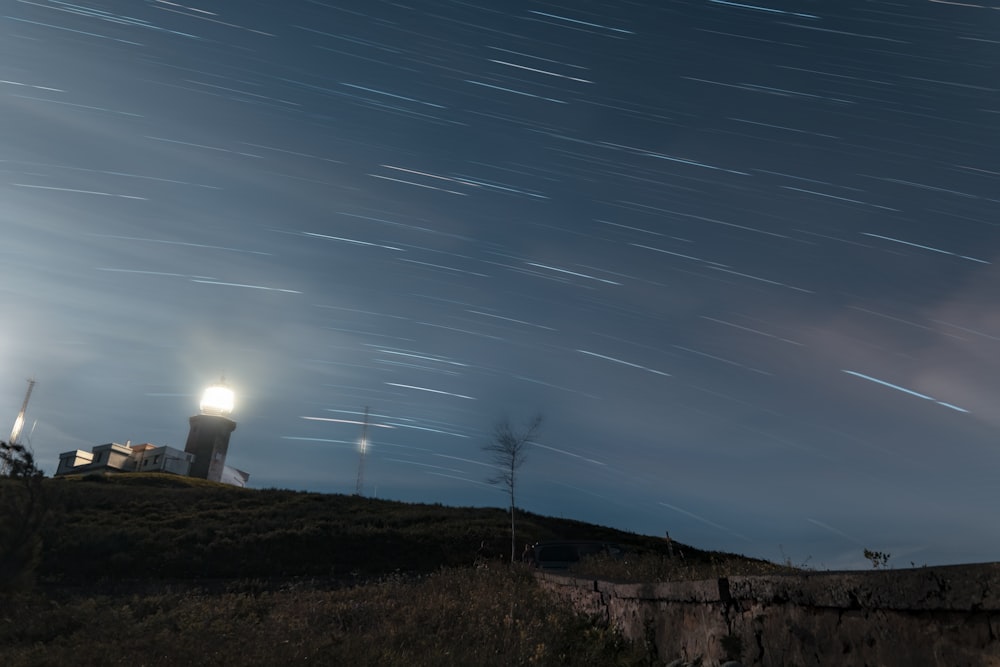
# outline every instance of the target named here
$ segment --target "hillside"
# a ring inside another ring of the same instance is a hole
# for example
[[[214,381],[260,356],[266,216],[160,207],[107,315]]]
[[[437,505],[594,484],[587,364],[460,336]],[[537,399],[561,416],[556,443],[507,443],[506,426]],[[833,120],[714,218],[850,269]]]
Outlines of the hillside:
[[[276,490],[243,489],[158,473],[45,480],[44,487],[53,505],[42,532],[45,546],[38,574],[41,583],[74,585],[107,580],[319,577],[340,579],[396,572],[431,572],[440,568],[470,566],[482,541],[498,556],[509,553],[509,518],[505,510],[406,503],[353,496]],[[593,539],[614,541],[634,552],[657,552],[666,550],[660,539],[575,521],[524,513],[518,519],[518,543],[555,539]],[[695,561],[709,555],[691,547],[679,545]]]
[[[195,479],[156,474],[32,480],[0,479],[0,534],[17,535],[18,508],[24,509],[29,488],[47,509],[41,527],[41,546],[32,538],[28,560],[39,562],[33,577],[17,577],[17,562],[6,580],[22,590],[0,591],[0,608],[17,609],[18,614],[0,614],[0,665],[33,665],[178,664],[262,666],[305,661],[322,665],[608,665],[639,666],[659,664],[647,642],[628,642],[606,624],[582,615],[538,585],[528,567],[508,567],[500,554],[509,554],[509,518],[504,510],[405,503],[341,495],[236,488]],[[673,544],[686,553],[683,565],[666,557],[667,545],[661,539],[573,521],[525,513],[519,516],[519,543],[551,539],[593,539],[617,542],[627,550],[626,558],[595,564],[601,576],[653,579],[710,576],[718,567],[776,567],[759,561]],[[493,549],[495,566],[472,568],[478,546],[484,541]],[[12,553],[0,548],[0,562]]]

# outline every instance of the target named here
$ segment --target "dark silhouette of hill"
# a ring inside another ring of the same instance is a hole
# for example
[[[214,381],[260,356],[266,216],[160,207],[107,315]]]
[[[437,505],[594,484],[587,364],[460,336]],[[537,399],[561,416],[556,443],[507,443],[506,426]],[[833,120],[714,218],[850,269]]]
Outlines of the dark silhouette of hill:
[[[376,576],[391,572],[418,573],[471,565],[483,540],[500,561],[505,549],[509,555],[509,514],[500,508],[449,507],[438,504],[418,504],[343,495],[272,489],[241,489],[196,479],[160,474],[132,474],[44,480],[54,506],[43,527],[44,551],[38,574],[40,583],[74,585],[118,580],[251,579],[306,577],[342,579]],[[524,512],[518,516],[519,542],[561,539],[587,539],[613,541],[632,551],[666,553],[664,540],[596,525]],[[691,561],[710,558],[712,554],[675,543]]]
[[[14,667],[45,664],[193,664],[264,666],[290,663],[380,665],[617,665],[624,667],[658,664],[647,642],[627,642],[616,629],[580,612],[537,582],[529,567],[507,567],[501,554],[509,555],[509,514],[500,508],[453,507],[274,489],[241,489],[196,479],[160,474],[122,474],[53,479],[29,478],[41,486],[24,487],[25,479],[0,478],[0,529],[30,524],[30,545],[40,546],[13,586],[0,590],[0,603],[19,612],[0,616],[0,664]],[[714,576],[717,569],[761,562],[673,543],[686,553],[682,563],[671,557],[665,540],[571,520],[519,512],[518,535],[524,541],[588,539],[615,542],[632,553],[623,558],[583,562],[595,577],[611,576],[645,581]],[[46,512],[36,516],[18,511],[28,490],[38,493]],[[471,567],[484,540],[495,555],[487,568]]]

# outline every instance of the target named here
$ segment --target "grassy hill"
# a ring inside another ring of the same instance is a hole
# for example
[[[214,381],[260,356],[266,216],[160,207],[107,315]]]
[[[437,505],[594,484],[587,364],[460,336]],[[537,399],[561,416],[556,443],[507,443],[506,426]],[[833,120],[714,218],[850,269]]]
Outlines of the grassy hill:
[[[653,664],[645,647],[625,644],[613,631],[574,614],[539,588],[527,568],[503,563],[498,554],[509,554],[509,518],[504,510],[404,503],[351,496],[275,490],[248,490],[167,474],[133,474],[39,480],[48,510],[41,528],[42,546],[34,591],[0,594],[0,665],[123,664],[274,665],[291,663],[377,665]],[[623,561],[589,564],[611,578],[702,576],[704,568],[775,567],[758,561],[676,545],[686,553],[682,567],[667,558],[663,540],[579,522],[525,513],[518,516],[519,543],[551,539],[596,539],[616,542],[630,550]],[[10,512],[20,481],[0,478],[0,511]],[[484,539],[499,557],[486,570],[472,567],[477,548]]]
[[[504,510],[405,503],[352,496],[289,491],[241,489],[195,479],[161,474],[134,474],[44,480],[54,503],[43,532],[45,547],[38,573],[41,582],[52,584],[79,584],[93,580],[138,579],[344,577],[381,575],[390,572],[418,573],[471,565],[481,542],[485,540],[495,555],[509,554],[509,516]],[[663,540],[576,521],[519,512],[518,543],[555,539],[592,539],[614,541],[636,552],[665,551]],[[698,560],[707,554],[690,547],[683,547],[689,558]]]

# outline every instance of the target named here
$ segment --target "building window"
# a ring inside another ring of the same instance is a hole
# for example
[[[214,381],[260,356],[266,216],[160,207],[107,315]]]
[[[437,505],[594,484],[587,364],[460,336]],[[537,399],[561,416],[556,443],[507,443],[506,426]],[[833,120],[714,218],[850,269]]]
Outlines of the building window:
[[[155,455],[153,461],[154,464],[159,463],[160,457],[160,455]]]

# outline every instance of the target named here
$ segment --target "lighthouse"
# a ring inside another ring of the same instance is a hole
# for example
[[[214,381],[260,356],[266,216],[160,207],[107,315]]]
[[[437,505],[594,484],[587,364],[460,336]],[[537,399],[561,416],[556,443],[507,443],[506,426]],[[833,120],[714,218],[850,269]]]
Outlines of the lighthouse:
[[[206,388],[200,402],[200,413],[189,418],[190,429],[184,451],[195,456],[188,475],[218,482],[222,481],[231,432],[236,429],[236,422],[229,418],[234,406],[234,393],[223,380]]]

